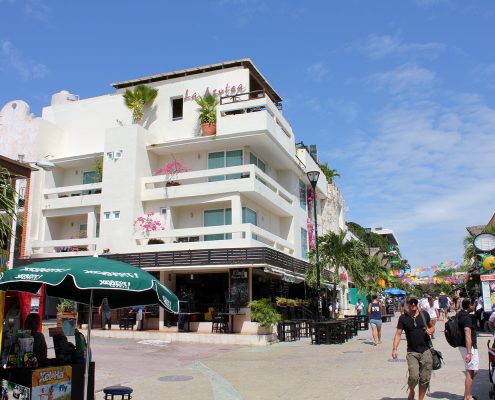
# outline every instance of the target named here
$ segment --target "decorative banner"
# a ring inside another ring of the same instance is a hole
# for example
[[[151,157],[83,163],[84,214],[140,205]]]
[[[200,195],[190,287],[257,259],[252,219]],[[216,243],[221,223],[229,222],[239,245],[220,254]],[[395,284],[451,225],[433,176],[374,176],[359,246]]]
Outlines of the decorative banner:
[[[493,307],[495,306],[495,274],[490,275],[481,275],[480,278],[482,286],[483,306],[485,312],[491,312]]]

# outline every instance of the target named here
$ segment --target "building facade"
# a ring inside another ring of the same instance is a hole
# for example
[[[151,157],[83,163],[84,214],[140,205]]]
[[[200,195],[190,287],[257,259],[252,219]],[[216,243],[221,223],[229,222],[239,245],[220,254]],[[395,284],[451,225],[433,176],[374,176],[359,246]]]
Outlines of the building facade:
[[[242,293],[239,301],[243,307],[249,300],[289,290],[286,282],[301,282],[308,264],[308,252],[311,245],[312,210],[308,208],[308,171],[321,171],[317,163],[305,148],[297,148],[294,132],[282,113],[282,100],[250,60],[246,59],[169,73],[113,84],[115,93],[82,100],[67,91],[56,93],[37,121],[36,152],[34,159],[47,159],[56,166],[50,171],[39,171],[34,174],[31,186],[30,216],[24,257],[30,260],[98,254],[126,261],[152,272],[167,286],[193,303],[193,308],[202,314],[209,308],[228,302],[233,288]],[[142,123],[133,123],[131,111],[124,105],[123,92],[143,83],[159,91],[151,107],[146,109]],[[202,136],[196,98],[210,92],[218,97],[216,136]],[[324,232],[321,225],[323,208],[328,199],[328,183],[321,172],[316,191],[319,232]],[[166,318],[161,310],[159,328],[163,328]]]

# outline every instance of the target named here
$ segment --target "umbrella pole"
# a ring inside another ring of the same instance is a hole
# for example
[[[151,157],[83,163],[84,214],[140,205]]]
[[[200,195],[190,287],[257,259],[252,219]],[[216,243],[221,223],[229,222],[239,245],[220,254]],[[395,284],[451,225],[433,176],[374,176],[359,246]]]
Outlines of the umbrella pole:
[[[87,338],[86,360],[85,371],[84,394],[83,400],[88,400],[89,398],[88,390],[89,374],[90,357],[91,353],[90,347],[91,337],[92,316],[93,302],[93,288],[90,292],[89,315],[88,319]]]

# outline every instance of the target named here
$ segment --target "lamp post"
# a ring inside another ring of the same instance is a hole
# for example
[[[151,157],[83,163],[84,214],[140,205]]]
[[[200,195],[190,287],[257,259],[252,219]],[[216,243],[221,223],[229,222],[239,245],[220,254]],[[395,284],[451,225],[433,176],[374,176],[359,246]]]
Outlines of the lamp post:
[[[322,302],[321,298],[320,267],[319,255],[318,242],[317,214],[316,205],[316,186],[320,173],[319,171],[311,171],[306,173],[313,190],[313,204],[314,218],[315,236],[316,258],[316,263],[317,285],[316,285],[318,300],[318,314],[317,318],[319,322],[322,318]]]
[[[366,235],[368,250],[368,256],[371,256],[370,241],[370,237],[372,229],[370,228],[364,228]]]

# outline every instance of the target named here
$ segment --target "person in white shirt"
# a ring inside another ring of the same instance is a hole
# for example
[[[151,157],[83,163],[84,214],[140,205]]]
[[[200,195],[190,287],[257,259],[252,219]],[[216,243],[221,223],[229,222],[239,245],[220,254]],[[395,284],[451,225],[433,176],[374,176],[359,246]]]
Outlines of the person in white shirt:
[[[430,316],[430,320],[433,326],[434,326],[439,316],[438,305],[438,301],[435,305],[435,303],[434,299],[430,296],[428,296],[427,300],[426,307],[422,307],[422,310],[428,312],[429,316]],[[433,333],[430,338],[434,339]]]
[[[358,316],[361,316],[363,313],[364,307],[364,303],[360,300],[362,299],[358,299],[358,301],[356,305],[356,312]]]

